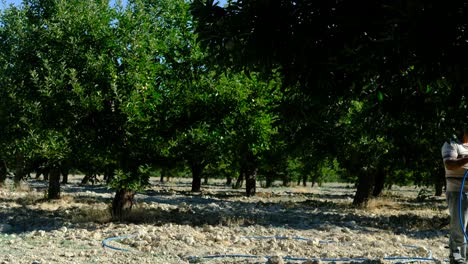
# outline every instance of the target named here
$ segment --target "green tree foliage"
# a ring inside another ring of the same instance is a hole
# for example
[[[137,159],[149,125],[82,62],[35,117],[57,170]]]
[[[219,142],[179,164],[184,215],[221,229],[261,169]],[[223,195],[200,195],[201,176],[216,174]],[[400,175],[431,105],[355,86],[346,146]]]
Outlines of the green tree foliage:
[[[309,174],[315,183],[325,180],[319,176],[344,169],[345,178],[358,182],[355,204],[365,203],[371,194],[377,195],[385,182],[411,182],[421,185],[436,184],[441,191],[439,147],[452,131],[442,131],[459,123],[466,114],[465,87],[466,62],[462,59],[466,48],[466,7],[457,3],[419,2],[415,1],[386,3],[366,1],[366,9],[350,1],[235,1],[225,8],[217,7],[213,1],[134,0],[125,5],[109,6],[109,1],[26,0],[21,7],[11,7],[2,11],[0,20],[0,124],[3,128],[0,138],[0,162],[14,168],[18,183],[26,171],[25,164],[38,163],[50,169],[49,198],[60,198],[59,170],[72,166],[88,174],[105,173],[116,192],[113,202],[113,215],[120,219],[132,207],[134,194],[148,184],[148,166],[168,169],[184,164],[192,170],[192,191],[200,191],[202,175],[219,171],[238,175],[238,182],[246,179],[246,195],[255,194],[257,172],[267,179],[267,186],[280,177],[287,185],[291,180],[306,181]],[[0,184],[5,180],[7,166],[1,165]],[[333,167],[332,172],[323,172],[326,166]]]
[[[256,176],[261,163],[269,151],[273,150],[278,129],[277,125],[278,113],[277,109],[279,103],[282,98],[282,93],[280,89],[280,80],[277,78],[273,78],[266,82],[253,74],[249,76],[242,74],[233,74],[226,77],[230,81],[225,84],[229,87],[229,103],[231,107],[230,113],[224,117],[222,123],[227,132],[226,137],[227,148],[231,153],[231,160],[237,167],[239,171],[238,182],[246,180],[246,194],[249,196],[255,194]]]
[[[0,40],[2,44],[0,50],[1,62],[1,79],[0,120],[3,128],[0,137],[1,153],[2,159],[7,161],[10,165],[14,164],[16,156],[21,161],[31,148],[27,140],[31,127],[30,122],[37,113],[37,104],[31,104],[30,99],[36,97],[35,93],[27,88],[33,85],[29,77],[31,69],[37,65],[32,47],[38,44],[39,40],[34,28],[28,24],[27,13],[23,10],[13,7],[3,11],[2,16],[2,26],[0,30]],[[22,175],[18,175],[14,179],[19,179]]]
[[[278,68],[286,86],[295,89],[285,97],[294,102],[297,95],[304,102],[289,120],[294,120],[301,129],[297,129],[299,142],[307,142],[315,149],[322,142],[329,142],[329,155],[338,155],[345,168],[352,173],[359,173],[360,182],[368,182],[365,193],[369,193],[373,185],[372,180],[366,176],[369,172],[366,168],[374,167],[377,172],[386,171],[386,165],[379,165],[379,160],[394,159],[393,170],[399,170],[403,165],[408,169],[426,171],[432,170],[437,166],[433,159],[440,160],[439,149],[445,137],[445,130],[464,119],[466,112],[464,100],[466,81],[461,76],[466,75],[466,47],[467,7],[461,2],[444,3],[439,1],[397,1],[390,3],[368,1],[357,3],[350,1],[331,2],[327,1],[235,1],[225,8],[218,7],[211,1],[193,1],[192,8],[201,41],[212,56],[212,64],[235,69],[259,70],[265,73]],[[353,117],[348,125],[339,121],[340,117],[345,117],[355,101],[363,104],[360,114]],[[367,198],[366,194],[354,202],[363,204]],[[305,118],[302,112],[314,113]],[[343,152],[340,142],[346,142]],[[430,147],[422,147],[429,142]],[[334,128],[337,123],[342,126]]]
[[[277,133],[274,123],[276,118],[275,109],[281,97],[277,77],[266,83],[253,74],[249,76],[242,73],[217,75],[206,64],[207,57],[198,46],[192,25],[188,2],[180,1],[131,1],[125,6],[110,7],[108,1],[50,1],[28,0],[19,8],[11,7],[2,16],[1,39],[3,44],[0,55],[3,59],[1,80],[2,86],[1,122],[8,128],[0,140],[5,146],[4,157],[15,157],[18,169],[28,162],[38,161],[52,170],[48,198],[60,198],[59,169],[72,166],[89,175],[100,173],[115,174],[109,185],[117,191],[113,203],[113,215],[120,219],[131,206],[134,194],[147,184],[149,175],[143,168],[163,162],[176,163],[181,160],[191,167],[194,180],[192,191],[199,191],[202,172],[206,166],[229,160],[229,167],[236,167],[248,177],[248,194],[254,194],[257,161],[270,147],[273,135]]]
[[[135,129],[135,121],[141,115],[136,106],[144,100],[151,100],[153,104],[157,102],[158,94],[154,80],[157,73],[162,72],[154,61],[156,49],[154,45],[159,36],[150,34],[153,27],[150,15],[144,12],[143,3],[135,3],[126,10],[111,9],[106,1],[89,1],[27,1],[20,10],[13,8],[3,16],[3,32],[5,41],[11,41],[4,48],[2,55],[14,61],[5,64],[3,68],[11,71],[2,75],[2,80],[11,105],[18,108],[15,114],[8,115],[23,121],[25,126],[20,128],[23,137],[19,137],[28,149],[25,153],[46,158],[49,166],[56,168],[70,158],[70,152],[76,157],[76,166],[85,170],[90,167],[100,170],[109,165],[129,175],[136,183],[126,181],[128,186],[122,190],[132,193],[137,190],[131,186],[140,186],[145,180],[146,175],[139,172],[139,168],[150,160],[147,153],[151,153],[151,147],[158,144],[146,144],[141,140],[154,140],[154,137],[143,137],[139,130]],[[130,7],[141,12],[131,12]],[[14,30],[9,30],[10,25],[15,26]],[[120,188],[124,185],[112,185]]]

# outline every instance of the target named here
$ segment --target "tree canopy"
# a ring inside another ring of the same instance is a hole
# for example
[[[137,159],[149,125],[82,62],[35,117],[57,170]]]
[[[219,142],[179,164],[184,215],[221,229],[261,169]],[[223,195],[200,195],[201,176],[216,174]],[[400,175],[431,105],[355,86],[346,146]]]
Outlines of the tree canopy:
[[[271,1],[267,0],[247,1],[233,1],[224,7],[217,6],[214,1],[195,0],[191,7],[196,23],[196,31],[203,46],[212,56],[212,64],[239,70],[260,71],[268,78],[270,71],[280,72],[286,87],[296,87],[289,96],[290,100],[298,96],[308,100],[295,105],[299,108],[293,115],[302,126],[295,132],[303,135],[298,140],[311,139],[310,143],[328,142],[331,152],[339,156],[342,166],[364,178],[370,165],[377,167],[380,159],[392,158],[394,171],[401,166],[416,169],[411,163],[418,163],[417,169],[427,166],[433,168],[441,144],[459,123],[466,120],[466,103],[464,102],[467,70],[466,62],[467,40],[467,6],[462,2],[422,1],[366,1],[357,3],[350,1]],[[433,146],[417,155],[413,150],[422,148],[423,142]],[[347,111],[355,111],[350,116]],[[336,120],[344,117],[348,117],[341,121]]]
[[[0,124],[3,129],[0,135],[0,183],[5,180],[5,164],[15,168],[15,177],[19,182],[30,166],[48,167],[53,170],[49,184],[49,198],[58,198],[60,194],[59,176],[64,167],[74,167],[87,175],[104,173],[115,192],[114,215],[118,217],[131,207],[133,195],[147,184],[151,170],[182,166],[192,173],[192,191],[200,192],[202,177],[218,171],[231,180],[232,175],[246,181],[246,195],[255,195],[257,174],[269,184],[280,177],[286,185],[294,178],[305,182],[310,174],[316,182],[324,166],[342,173],[342,178],[359,184],[354,203],[363,204],[372,194],[377,196],[385,184],[399,183],[434,184],[441,190],[439,147],[467,116],[466,91],[467,6],[460,2],[418,1],[359,2],[343,1],[268,0],[230,1],[224,8],[209,0],[196,0],[190,3],[182,0],[136,0],[110,6],[109,1],[24,0],[20,7],[11,6],[1,12],[0,22]]]

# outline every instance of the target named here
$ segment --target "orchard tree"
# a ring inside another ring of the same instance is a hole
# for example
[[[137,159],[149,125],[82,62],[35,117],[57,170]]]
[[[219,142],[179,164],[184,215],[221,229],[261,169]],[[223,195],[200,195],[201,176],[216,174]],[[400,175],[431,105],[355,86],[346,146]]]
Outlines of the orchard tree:
[[[115,48],[115,29],[110,26],[112,21],[115,17],[114,10],[109,8],[108,3],[101,1],[86,3],[78,1],[58,1],[31,1],[24,7],[32,17],[29,22],[41,30],[42,43],[35,50],[39,66],[31,71],[32,88],[36,90],[39,95],[34,101],[40,106],[36,127],[43,131],[45,136],[36,141],[51,170],[49,185],[59,186],[59,180],[60,170],[70,158],[69,153],[85,154],[90,147],[94,153],[95,157],[101,157],[105,153],[112,153],[118,157],[120,153],[116,146],[122,146],[121,142],[116,141],[110,144],[106,140],[122,139],[122,124],[124,119],[113,102],[113,92],[111,87],[115,79],[117,62],[112,53]],[[58,146],[47,153],[45,146]],[[54,192],[49,192],[49,197],[53,198]]]
[[[188,11],[189,5],[183,1],[133,1],[126,12],[134,17],[135,22],[144,21],[148,31],[138,33],[152,38],[135,46],[136,50],[144,51],[150,49],[155,53],[150,56],[144,56],[149,60],[140,65],[132,62],[140,59],[141,54],[137,53],[134,59],[123,59],[123,64],[128,63],[137,67],[135,71],[135,76],[146,78],[145,85],[138,91],[131,94],[131,105],[125,109],[130,118],[128,125],[136,145],[147,149],[145,153],[155,153],[149,158],[161,163],[168,161],[175,163],[182,161],[186,162],[191,169],[193,178],[192,191],[200,191],[203,168],[215,158],[218,157],[216,121],[222,110],[216,112],[215,84],[212,80],[212,76],[203,63],[204,55],[198,47],[191,24],[191,17]],[[136,72],[145,67],[152,67],[156,74],[149,75]],[[157,166],[167,167],[164,163]],[[148,148],[153,145],[153,149]]]
[[[1,43],[0,52],[1,61],[0,74],[0,121],[2,124],[2,132],[0,136],[1,154],[1,159],[8,164],[10,168],[15,168],[15,185],[18,186],[24,175],[24,167],[25,157],[31,148],[28,138],[29,132],[34,126],[32,122],[38,114],[38,105],[31,101],[38,96],[37,92],[30,88],[33,84],[30,75],[31,71],[39,64],[35,52],[35,47],[41,44],[39,30],[29,23],[28,13],[24,9],[20,9],[12,6],[4,10],[1,15],[0,38]]]
[[[150,105],[148,101],[138,106],[142,108],[136,112],[147,113],[143,116],[150,118],[156,127],[155,131],[164,139],[159,150],[162,157],[177,157],[185,162],[192,171],[192,192],[200,191],[203,172],[207,165],[217,164],[225,152],[231,152],[238,163],[243,175],[248,175],[248,195],[254,194],[255,185],[256,160],[259,153],[268,147],[270,134],[275,133],[272,124],[275,115],[270,110],[276,98],[268,99],[277,87],[275,81],[268,83],[261,81],[255,76],[249,76],[242,74],[221,74],[215,75],[207,63],[208,57],[200,50],[194,30],[188,3],[181,1],[161,1],[156,4],[152,2],[145,3],[145,7],[154,19],[155,33],[160,34],[165,41],[159,47],[161,52],[158,58],[165,70],[158,79],[160,98],[160,106],[156,109],[147,109]]]
[[[241,74],[228,74],[230,88],[228,91],[232,106],[231,112],[226,116],[222,122],[226,129],[227,133],[226,137],[228,149],[233,153],[234,163],[237,164],[239,171],[239,181],[245,179],[246,183],[246,195],[249,196],[255,195],[256,189],[256,178],[261,161],[265,154],[268,153],[274,144],[274,140],[278,130],[276,122],[278,117],[277,109],[279,102],[282,98],[282,94],[279,88],[281,84],[279,78],[273,78],[269,81],[264,81],[255,74],[248,76]]]
[[[3,57],[10,51],[9,59],[14,60],[6,65],[9,75],[2,75],[2,81],[6,87],[12,106],[19,108],[14,117],[26,124],[14,139],[29,152],[44,156],[51,167],[56,169],[69,159],[68,153],[84,154],[79,163],[91,163],[95,160],[102,161],[101,169],[109,165],[119,172],[112,186],[117,188],[113,206],[114,216],[119,217],[132,206],[134,193],[147,183],[148,175],[145,171],[145,165],[151,160],[147,153],[151,153],[153,142],[140,143],[146,138],[143,133],[150,129],[146,128],[140,133],[135,133],[134,121],[140,114],[135,106],[146,100],[157,103],[156,75],[158,63],[155,63],[158,37],[152,34],[151,18],[140,2],[130,4],[126,10],[110,8],[107,1],[94,1],[87,3],[80,1],[31,1],[24,2],[22,9],[10,11],[17,30],[3,31],[8,45],[4,46]],[[54,186],[49,192],[49,198],[58,198],[56,176],[49,183]]]

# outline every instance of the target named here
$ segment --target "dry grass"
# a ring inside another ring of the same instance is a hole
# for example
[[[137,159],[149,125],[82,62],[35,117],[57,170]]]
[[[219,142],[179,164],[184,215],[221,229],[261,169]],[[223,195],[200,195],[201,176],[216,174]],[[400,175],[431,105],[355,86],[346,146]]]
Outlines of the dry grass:
[[[389,214],[403,214],[409,211],[413,213],[417,212],[417,214],[425,216],[438,215],[442,215],[444,216],[448,214],[444,201],[440,201],[438,200],[431,203],[415,202],[416,201],[408,202],[404,202],[400,198],[384,196],[382,197],[374,198],[370,200],[367,205],[363,210],[376,214],[386,215]]]
[[[111,209],[110,205],[106,205],[96,206],[97,205],[89,206],[85,205],[78,209],[77,209],[72,218],[72,222],[77,223],[87,223],[91,222],[98,223],[108,223],[114,221],[112,217]],[[128,214],[123,217],[122,221],[134,223],[151,223],[160,218],[161,218],[161,213],[158,211],[143,207],[134,207]]]
[[[16,192],[30,192],[32,191],[28,184],[23,184],[25,183],[20,182],[19,186],[16,186],[15,189]]]
[[[378,198],[370,199],[367,204],[365,210],[368,211],[376,213],[382,213],[386,211],[395,210],[399,211],[403,209],[403,208],[402,204],[397,201],[393,198],[385,197],[380,197]]]
[[[296,193],[302,193],[307,194],[311,192],[311,187],[297,186],[292,190]]]
[[[161,213],[159,210],[149,209],[151,208],[146,208],[143,206],[139,206],[132,208],[132,209],[128,214],[124,216],[123,220],[126,221],[133,223],[151,223],[156,221],[156,220],[161,218]]]
[[[28,192],[26,195],[20,198],[18,198],[16,202],[19,204],[24,206],[29,205],[33,205],[38,203],[42,201],[43,199],[43,197],[41,193],[33,192]]]
[[[110,208],[106,208],[94,206],[90,207],[84,207],[77,209],[74,213],[72,217],[71,222],[76,223],[92,223],[90,222],[99,223],[108,223],[112,221],[112,217]]]
[[[274,194],[270,192],[257,192],[255,195],[258,197],[266,198],[270,198],[274,196]]]

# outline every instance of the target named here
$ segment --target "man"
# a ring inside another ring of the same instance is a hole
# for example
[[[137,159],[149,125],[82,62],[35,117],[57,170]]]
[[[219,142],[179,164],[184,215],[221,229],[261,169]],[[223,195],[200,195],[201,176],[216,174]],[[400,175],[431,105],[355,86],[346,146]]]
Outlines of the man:
[[[466,260],[466,242],[463,230],[460,225],[459,205],[460,191],[463,176],[468,168],[468,127],[463,129],[462,136],[458,139],[453,139],[449,142],[445,142],[442,147],[442,155],[445,167],[446,187],[446,195],[450,217],[450,237],[449,241],[450,255],[450,264],[464,264]],[[468,215],[468,182],[464,187],[462,194],[462,198],[461,211],[464,228],[466,230]]]

